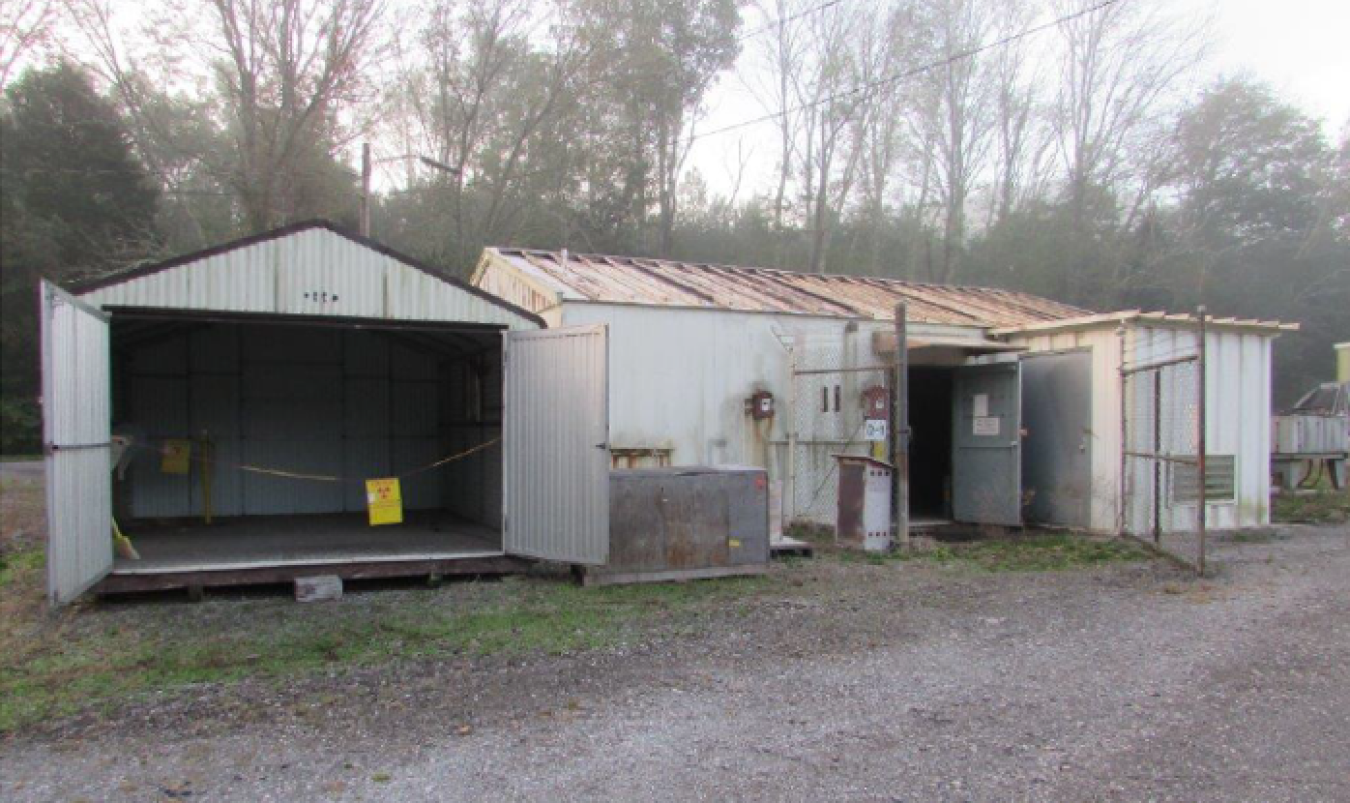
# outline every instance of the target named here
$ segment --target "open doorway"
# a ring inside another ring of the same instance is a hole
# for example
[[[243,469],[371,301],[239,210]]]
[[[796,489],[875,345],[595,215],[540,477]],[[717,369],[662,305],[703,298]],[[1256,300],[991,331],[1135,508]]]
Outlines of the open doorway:
[[[951,520],[953,369],[946,367],[928,367],[916,366],[909,369],[909,412],[911,433],[910,452],[910,511],[911,527]]]
[[[502,554],[502,335],[488,327],[385,326],[250,319],[114,311],[111,324],[113,429],[131,440],[129,456],[114,478],[114,515],[141,558],[115,560],[114,575],[155,574],[484,557]],[[369,527],[365,479],[400,477],[403,523]],[[186,461],[166,460],[165,445],[187,450]],[[466,452],[468,456],[438,465],[444,458]]]

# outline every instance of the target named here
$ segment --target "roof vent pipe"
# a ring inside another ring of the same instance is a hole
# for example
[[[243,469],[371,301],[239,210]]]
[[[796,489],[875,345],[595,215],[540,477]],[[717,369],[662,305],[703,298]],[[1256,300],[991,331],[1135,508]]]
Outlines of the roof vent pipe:
[[[560,253],[561,259],[561,267],[566,271],[568,264],[568,252],[567,248],[563,248]]]

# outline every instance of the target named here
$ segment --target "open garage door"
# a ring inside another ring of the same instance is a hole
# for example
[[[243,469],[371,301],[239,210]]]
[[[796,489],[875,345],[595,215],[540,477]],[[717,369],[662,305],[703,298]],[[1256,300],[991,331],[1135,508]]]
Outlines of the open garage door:
[[[576,564],[603,565],[609,556],[608,345],[605,325],[510,333],[506,334],[504,404],[504,546],[506,553]]]
[[[110,445],[109,328],[106,316],[45,281],[40,288],[40,321],[44,449],[46,469],[48,596],[53,604],[69,603],[110,572],[113,564]]]
[[[1015,360],[967,366],[956,368],[953,397],[953,517],[959,522],[1008,526],[1021,526],[1021,364]]]

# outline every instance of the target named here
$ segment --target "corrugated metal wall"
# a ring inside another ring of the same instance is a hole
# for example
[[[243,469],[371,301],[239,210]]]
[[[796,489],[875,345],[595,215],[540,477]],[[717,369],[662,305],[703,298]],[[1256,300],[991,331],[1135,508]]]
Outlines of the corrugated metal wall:
[[[1237,463],[1238,491],[1236,502],[1210,504],[1207,508],[1209,525],[1216,530],[1269,525],[1269,456],[1271,399],[1270,336],[1257,333],[1211,330],[1207,342],[1208,451],[1215,455],[1234,455]],[[1021,336],[1009,338],[1035,352],[1085,348],[1091,349],[1093,381],[1091,530],[1113,532],[1118,526],[1121,418],[1120,343],[1113,325],[1082,330]],[[1126,347],[1134,364],[1144,363],[1153,355],[1165,357],[1195,349],[1195,333],[1181,328],[1131,326]],[[1169,532],[1193,527],[1194,511],[1174,506],[1164,509],[1163,528]],[[1128,514],[1130,530],[1143,533],[1149,530],[1142,522],[1147,516],[1140,501]],[[1147,478],[1140,476],[1135,485],[1140,488]]]
[[[785,482],[784,496],[787,517],[812,515],[806,504],[794,512],[792,500],[818,498],[819,519],[832,521],[834,452],[841,451],[838,445],[822,444],[810,452],[798,473],[825,479],[825,485],[806,479],[811,488],[790,488],[788,432],[793,421],[790,347],[801,343],[800,366],[819,364],[819,349],[834,349],[844,361],[844,343],[849,342],[848,366],[888,363],[871,350],[872,332],[894,332],[892,322],[858,322],[857,332],[846,336],[848,321],[836,318],[684,308],[661,308],[626,305],[566,302],[562,307],[562,325],[605,324],[610,328],[611,389],[609,393],[611,440],[615,448],[669,447],[672,465],[753,465],[767,468],[771,479]],[[776,414],[772,421],[755,423],[745,412],[745,401],[755,390],[768,390],[775,396]],[[911,324],[910,337],[980,337],[978,330],[943,325]],[[822,430],[802,428],[797,434],[801,440],[835,437],[845,440],[857,428],[854,424],[822,422]],[[822,379],[802,393],[818,394],[825,384],[852,383],[857,390],[876,379],[869,374]],[[819,404],[817,395],[801,404]]]
[[[57,604],[71,601],[108,570],[112,564],[109,426],[109,337],[107,324],[95,314],[74,304],[68,295],[44,282],[42,286],[42,353],[47,508],[50,517],[47,561],[49,598]]]
[[[215,448],[211,504],[216,515],[291,514],[365,510],[364,478],[390,476],[432,463],[443,454],[442,401],[448,394],[441,375],[446,356],[370,330],[216,324],[196,328],[131,348],[122,358],[125,407],[119,420],[142,429],[153,444],[169,438],[195,438],[207,431]],[[133,517],[199,516],[203,511],[202,484],[196,465],[190,476],[163,474],[156,454],[145,453],[132,464],[129,503]],[[406,510],[441,508],[456,487],[443,483],[437,471],[407,477],[402,484]],[[238,470],[239,463],[297,473],[340,476],[355,480],[337,483],[285,478]]]
[[[538,332],[514,333],[508,336],[506,394],[504,418],[506,532],[505,547],[509,553],[574,563],[598,565],[607,560],[609,539],[609,452],[603,447],[608,440],[607,381],[609,366],[606,331],[602,325]]]
[[[394,320],[461,321],[527,329],[538,328],[536,323],[503,306],[324,229],[311,229],[223,252],[87,293],[82,298],[93,305],[374,318]]]
[[[460,361],[443,367],[446,398],[443,405],[442,450],[445,454],[456,454],[500,438],[502,433],[502,379],[500,350],[492,350],[473,361]],[[500,444],[471,454],[463,459],[447,465],[441,473],[446,508],[467,519],[492,527],[499,527],[502,520],[502,449]]]

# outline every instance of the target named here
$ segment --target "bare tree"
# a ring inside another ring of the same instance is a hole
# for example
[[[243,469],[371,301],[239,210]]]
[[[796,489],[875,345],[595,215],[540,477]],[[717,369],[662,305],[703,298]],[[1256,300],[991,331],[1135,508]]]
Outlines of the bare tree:
[[[54,0],[5,0],[0,5],[0,87],[6,86],[14,68],[49,40],[56,17],[57,8]]]
[[[472,259],[472,252],[491,239],[509,235],[504,226],[520,217],[520,206],[511,202],[522,179],[541,166],[524,169],[529,146],[558,114],[564,99],[572,96],[584,54],[571,29],[562,25],[557,15],[542,15],[551,27],[551,45],[546,49],[531,44],[542,24],[537,5],[524,0],[489,0],[468,6],[441,0],[432,7],[425,27],[419,31],[414,64],[407,68],[399,90],[411,111],[411,121],[422,134],[417,143],[453,169],[437,176],[449,189],[451,258],[460,262]]]
[[[770,86],[761,88],[759,94],[770,99],[764,106],[771,115],[778,134],[779,155],[772,201],[772,223],[778,242],[776,263],[778,267],[787,267],[788,231],[786,218],[788,211],[788,189],[797,169],[801,121],[797,103],[797,79],[806,59],[806,26],[795,22],[806,12],[804,0],[761,0],[756,6],[762,15],[773,20],[767,36],[762,39],[762,60],[770,79]]]
[[[217,84],[229,111],[235,151],[229,180],[239,195],[250,226],[264,229],[294,215],[298,208],[296,189],[307,160],[329,157],[345,144],[339,116],[360,101],[369,77],[364,72],[379,45],[383,0],[209,0],[217,26],[207,42],[221,57],[216,66]]]
[[[994,165],[988,223],[1004,220],[1025,197],[1039,194],[1044,188],[1046,155],[1051,143],[1047,130],[1039,118],[1044,100],[1040,88],[1045,82],[1042,72],[1031,57],[1032,40],[1015,39],[997,49],[992,58],[992,76],[995,111]],[[1036,7],[1028,0],[994,0],[997,4],[996,36],[999,40],[1010,39],[1034,22]]]
[[[1136,0],[1093,9],[1097,0],[1053,0],[1052,6],[1057,16],[1069,18],[1058,27],[1063,48],[1060,82],[1054,122],[1058,149],[1066,175],[1067,195],[1075,228],[1083,227],[1094,188],[1113,189],[1119,182],[1142,177],[1148,168],[1130,171],[1140,165],[1131,158],[1147,151],[1149,131],[1157,124],[1161,107],[1205,52],[1205,26],[1183,24],[1155,0]]]
[[[880,47],[879,54],[865,54],[862,63],[869,66],[862,80],[876,86],[870,99],[873,108],[869,114],[868,124],[859,131],[861,154],[859,188],[861,212],[868,221],[868,272],[875,276],[887,272],[883,262],[883,234],[887,221],[887,201],[894,185],[894,175],[907,149],[912,147],[905,122],[912,102],[907,85],[892,78],[901,74],[909,65],[915,45],[912,8],[908,3],[892,7],[884,25],[877,29],[878,36],[864,36],[863,51]]]
[[[883,11],[876,7],[854,8],[835,6],[810,17],[806,68],[795,78],[798,106],[802,111],[800,135],[802,142],[797,183],[806,208],[809,236],[808,270],[822,273],[833,228],[853,190],[863,152],[863,134],[871,124],[876,111],[877,89],[884,74],[887,49],[878,43]]]
[[[922,137],[928,142],[927,153],[933,161],[933,177],[942,207],[942,252],[937,277],[939,281],[950,282],[957,276],[968,233],[967,205],[976,183],[985,171],[995,131],[997,110],[994,72],[987,58],[971,53],[992,39],[997,20],[992,3],[987,0],[925,0],[920,4],[921,26],[930,39],[929,61],[940,66],[924,73],[918,81],[915,115]]]
[[[361,115],[372,111],[374,76],[370,73],[384,48],[384,0],[207,0],[186,4],[170,0],[137,9],[155,24],[171,26],[172,36],[147,24],[129,47],[116,29],[113,6],[108,0],[71,0],[73,15],[100,74],[112,85],[126,111],[150,137],[191,154],[193,161],[236,195],[247,228],[257,231],[297,217],[330,212],[334,190],[350,202],[351,182],[336,158],[364,129]],[[156,119],[155,110],[169,95],[154,86],[185,89],[189,97],[211,106],[215,124],[225,140],[225,147],[201,147],[201,142],[186,142]]]

